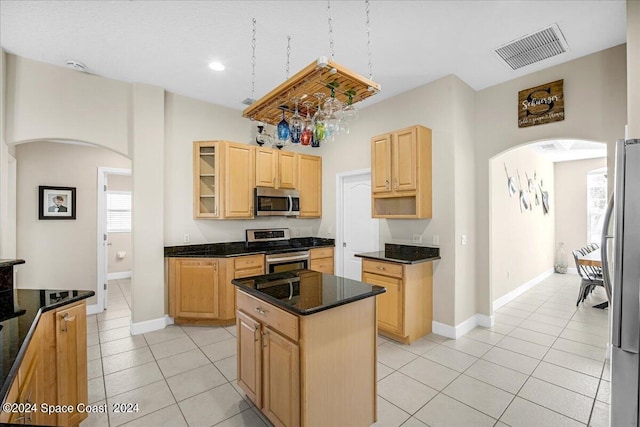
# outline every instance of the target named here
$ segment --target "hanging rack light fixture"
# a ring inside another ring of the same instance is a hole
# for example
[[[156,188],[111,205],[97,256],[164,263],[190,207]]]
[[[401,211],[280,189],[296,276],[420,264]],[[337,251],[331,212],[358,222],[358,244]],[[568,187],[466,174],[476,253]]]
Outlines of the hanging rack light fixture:
[[[360,75],[334,61],[333,26],[331,16],[331,8],[330,1],[327,2],[329,28],[330,60],[323,55],[262,97],[247,107],[242,113],[243,117],[277,126],[282,121],[283,111],[293,113],[294,107],[292,100],[312,97],[316,94],[324,94],[323,98],[334,98],[345,106],[351,106],[354,111],[353,105],[381,91],[380,85],[372,80],[371,42],[370,37],[369,0],[365,0],[366,12],[367,48],[368,56],[369,78]],[[301,113],[312,116],[316,115],[318,109],[319,105],[308,106]],[[253,48],[253,77],[255,81],[255,18],[252,44]],[[287,59],[287,76],[288,78],[289,59]],[[290,44],[288,44],[288,56],[290,52]]]

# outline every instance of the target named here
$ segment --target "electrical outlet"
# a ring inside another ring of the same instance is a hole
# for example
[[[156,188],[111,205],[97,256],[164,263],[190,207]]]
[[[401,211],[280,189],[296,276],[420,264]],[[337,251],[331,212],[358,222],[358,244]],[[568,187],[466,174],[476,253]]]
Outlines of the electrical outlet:
[[[302,234],[301,233],[300,229],[296,228],[295,229],[294,227],[293,232],[294,237],[298,237]]]
[[[184,234],[183,238],[183,242],[185,243],[189,243],[190,241],[190,235],[188,234]]]
[[[422,241],[422,235],[418,234],[414,234],[413,237],[412,242],[415,243],[421,243]]]
[[[461,238],[461,243],[462,245],[466,245],[467,243],[467,237],[466,235],[462,235]]]
[[[438,246],[440,244],[439,235],[433,235],[432,240],[432,244]]]

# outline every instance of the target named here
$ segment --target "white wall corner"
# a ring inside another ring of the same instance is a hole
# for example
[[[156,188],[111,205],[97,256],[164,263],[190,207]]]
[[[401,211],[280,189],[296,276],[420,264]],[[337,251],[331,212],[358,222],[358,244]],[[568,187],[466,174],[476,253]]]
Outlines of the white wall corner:
[[[493,301],[493,311],[494,311],[508,303],[522,294],[535,286],[543,280],[554,274],[553,267],[530,280],[525,283],[517,288],[497,299]]]
[[[432,321],[432,333],[446,337],[452,339],[456,339],[456,328],[452,326],[435,321]]]
[[[494,317],[477,313],[454,327],[449,325],[434,321],[432,321],[432,333],[452,339],[457,339],[465,335],[478,326],[485,327],[492,327],[494,323]]]
[[[87,316],[98,314],[102,312],[103,311],[99,308],[98,304],[92,304],[86,306],[86,312]]]
[[[163,317],[154,319],[146,321],[138,322],[132,322],[130,325],[130,331],[131,335],[138,335],[158,330],[164,329],[165,327],[174,323],[174,319],[166,315]]]
[[[126,271],[124,272],[120,272],[108,273],[107,278],[109,280],[113,280],[131,278],[132,276],[132,272],[130,271]]]

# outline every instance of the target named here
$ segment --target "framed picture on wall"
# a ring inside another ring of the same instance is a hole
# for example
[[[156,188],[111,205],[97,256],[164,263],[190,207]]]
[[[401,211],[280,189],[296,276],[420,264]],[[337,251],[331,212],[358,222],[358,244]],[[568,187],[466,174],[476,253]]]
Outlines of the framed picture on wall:
[[[76,219],[76,187],[63,187],[39,186],[39,220],[48,220],[52,219],[63,220]]]

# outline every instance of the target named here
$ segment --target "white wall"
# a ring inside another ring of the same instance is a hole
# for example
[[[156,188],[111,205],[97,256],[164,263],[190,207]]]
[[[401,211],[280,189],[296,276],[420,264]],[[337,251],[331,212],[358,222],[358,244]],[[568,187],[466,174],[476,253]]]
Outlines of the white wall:
[[[556,191],[554,185],[554,163],[525,146],[504,153],[491,160],[491,186],[490,203],[491,233],[490,240],[492,297],[494,301],[517,288],[523,284],[553,268],[555,246]],[[518,192],[512,196],[509,195],[505,164],[510,176],[517,178],[519,173],[521,188],[526,191],[528,187],[526,175],[533,180],[535,174],[537,183],[542,185],[542,189],[548,192],[550,209],[548,215],[543,213],[540,189],[536,187],[540,204],[536,206],[533,193],[530,198],[534,210],[521,211]]]
[[[123,156],[103,148],[48,142],[31,142],[17,145],[16,156],[18,163],[17,186],[18,195],[17,204],[17,256],[27,262],[17,273],[17,287],[23,288],[79,289],[96,290],[97,276],[97,167],[130,167],[130,160]],[[76,220],[38,220],[38,189],[40,185],[76,187]]]
[[[52,65],[42,63],[13,55],[7,55],[7,125],[5,131],[5,137],[8,144],[25,141],[55,139],[67,139],[87,142],[111,149],[124,155],[129,155],[128,118],[130,103],[129,84]]]
[[[569,138],[606,142],[611,150],[616,139],[623,135],[626,118],[626,47],[622,45],[605,50],[479,91],[476,95],[476,147],[477,241],[479,246],[476,251],[478,306],[479,311],[484,314],[491,314],[491,294],[489,262],[490,236],[489,193],[490,178],[489,173],[490,159],[500,153],[524,143],[548,139]],[[559,122],[520,129],[517,125],[517,94],[520,90],[564,78],[566,120]],[[613,168],[611,157],[613,153],[609,151],[609,170]]]
[[[587,175],[590,171],[607,166],[607,158],[601,158],[555,163],[556,226],[556,244],[563,241],[568,257],[569,267],[575,267],[574,262],[571,256],[571,251],[587,245],[587,239]]]
[[[628,87],[627,98],[627,118],[629,138],[640,138],[640,79],[636,76],[640,75],[640,3],[636,0],[627,0],[627,83]]]

